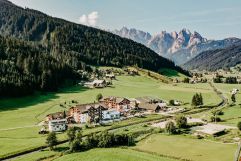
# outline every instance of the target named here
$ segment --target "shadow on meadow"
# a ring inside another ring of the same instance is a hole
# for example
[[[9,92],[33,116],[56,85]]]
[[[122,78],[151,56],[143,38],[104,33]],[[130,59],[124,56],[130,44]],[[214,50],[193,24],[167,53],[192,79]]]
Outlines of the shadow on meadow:
[[[58,93],[59,94],[78,93],[83,92],[88,90],[89,89],[84,87],[78,86],[71,86],[73,87],[59,89],[57,92],[39,92],[39,91],[34,94],[30,96],[27,96],[15,98],[0,98],[0,112],[12,110],[16,110],[21,108],[25,108],[39,104],[44,103],[51,100],[58,99],[59,97]]]

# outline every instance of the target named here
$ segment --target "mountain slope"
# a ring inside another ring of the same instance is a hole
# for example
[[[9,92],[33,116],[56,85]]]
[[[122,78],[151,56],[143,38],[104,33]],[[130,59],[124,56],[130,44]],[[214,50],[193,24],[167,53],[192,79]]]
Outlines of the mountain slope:
[[[186,69],[190,69],[207,70],[214,71],[218,69],[228,69],[237,65],[237,64],[241,64],[241,42],[230,47],[223,49],[211,50],[200,53],[200,54],[191,60],[184,64],[184,66]]]
[[[199,33],[194,31],[192,34],[188,29],[183,29],[179,32],[175,32],[169,33],[165,31],[162,31],[162,32],[155,35],[150,35],[149,33],[142,31],[134,29],[129,29],[125,27],[122,28],[122,29],[118,31],[118,30],[113,31],[113,33],[126,38],[129,38],[137,42],[141,43],[150,48],[156,52],[160,55],[170,59],[174,61],[177,64],[182,64],[193,58],[200,53],[204,51],[224,48],[230,46],[234,43],[238,41],[240,40],[236,38],[230,38],[222,40],[208,40],[200,35]]]
[[[156,53],[142,45],[134,42],[128,39],[125,39],[115,35],[98,29],[76,24],[60,19],[51,17],[37,11],[29,9],[23,9],[10,3],[5,3],[7,0],[0,0],[0,34],[4,36],[11,36],[25,40],[39,42],[49,48],[53,55],[59,55],[60,52],[68,52],[71,54],[76,56],[84,62],[96,65],[111,65],[115,66],[134,65],[153,70],[158,71],[159,68],[164,67],[176,68],[172,62],[157,55]]]
[[[1,75],[1,84],[0,88],[4,89],[9,89],[9,94],[14,93],[13,95],[21,95],[23,91],[19,89],[55,90],[65,79],[75,79],[82,76],[80,72],[78,77],[75,75],[77,71],[83,71],[91,72],[89,65],[100,66],[116,66],[120,67],[127,66],[136,66],[154,71],[158,71],[162,68],[168,68],[188,74],[187,72],[178,67],[172,62],[160,56],[145,46],[128,39],[118,36],[114,34],[97,29],[73,23],[60,19],[51,17],[38,11],[19,7],[6,0],[0,0],[0,35],[2,35],[0,44],[1,48],[0,53],[0,59],[1,63],[4,67],[0,69]],[[51,86],[55,80],[57,86]],[[24,90],[28,93],[34,92],[31,90]],[[69,74],[63,76],[67,70]],[[59,76],[54,73],[61,73]],[[12,70],[4,70],[8,68]]]

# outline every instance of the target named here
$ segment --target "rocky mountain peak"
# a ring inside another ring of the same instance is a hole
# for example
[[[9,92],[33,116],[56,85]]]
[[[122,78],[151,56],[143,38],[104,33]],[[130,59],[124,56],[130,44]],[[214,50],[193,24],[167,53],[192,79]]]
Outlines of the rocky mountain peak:
[[[212,49],[218,49],[226,47],[231,45],[236,42],[241,40],[235,38],[230,38],[222,40],[208,40],[196,31],[192,32],[188,29],[184,28],[182,29],[178,32],[174,31],[170,33],[166,31],[162,31],[154,35],[152,35],[147,32],[146,32],[139,30],[133,29],[129,29],[125,27],[124,27],[119,31],[113,32],[116,34],[120,36],[128,38],[143,44],[150,48],[159,54],[163,56],[173,60],[174,62],[178,64],[182,64],[204,51]]]

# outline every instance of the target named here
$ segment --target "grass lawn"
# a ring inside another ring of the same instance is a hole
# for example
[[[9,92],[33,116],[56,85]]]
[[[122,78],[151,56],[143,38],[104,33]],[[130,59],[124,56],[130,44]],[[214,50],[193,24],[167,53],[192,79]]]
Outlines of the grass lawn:
[[[72,154],[61,157],[55,160],[58,161],[102,161],[177,161],[175,160],[158,156],[146,153],[140,152],[135,151],[130,149],[114,148],[111,148],[107,149],[95,149],[85,152]]]
[[[239,89],[240,91],[241,89],[241,84],[229,84],[219,83],[215,83],[215,85],[219,90],[223,92],[228,99],[230,104],[231,102],[231,91],[235,88]],[[241,90],[236,96],[236,104],[241,104]]]
[[[159,134],[154,134],[149,137],[138,143],[136,147],[132,147],[135,149],[142,150],[140,151],[152,152],[157,154],[171,156],[184,159],[188,159],[196,161],[230,161],[234,159],[235,158],[233,158],[237,148],[237,145],[229,144],[225,144],[219,143],[203,140],[194,139],[182,136],[170,136]]]
[[[159,97],[165,100],[174,99],[189,103],[194,93],[199,92],[203,94],[205,104],[217,104],[220,100],[207,84],[199,84],[195,85],[187,84],[178,84],[176,87],[172,84],[165,84],[149,78],[141,76],[119,76],[116,81],[113,81],[114,86],[112,87],[101,89],[87,89],[79,86],[63,89],[57,93],[37,94],[33,96],[13,99],[0,99],[0,156],[9,153],[23,149],[44,144],[44,137],[37,134],[40,127],[27,127],[37,125],[48,113],[59,111],[68,110],[68,108],[61,107],[60,104],[68,103],[72,100],[77,100],[80,104],[85,103],[94,102],[97,94],[101,93],[105,96],[120,96],[129,97],[152,96]],[[10,128],[16,128],[18,129],[6,130]],[[190,103],[185,106],[190,107]]]

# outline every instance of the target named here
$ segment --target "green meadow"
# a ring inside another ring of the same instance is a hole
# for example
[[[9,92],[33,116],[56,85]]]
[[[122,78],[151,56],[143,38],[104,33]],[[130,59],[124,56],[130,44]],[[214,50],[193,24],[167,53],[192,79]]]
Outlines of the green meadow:
[[[156,155],[140,152],[129,149],[114,148],[111,148],[107,149],[94,149],[83,153],[79,153],[67,155],[56,159],[56,161],[77,161],[75,160],[82,161],[126,161],[175,161],[177,160],[167,158],[165,157],[161,157]]]
[[[67,110],[72,105],[71,100],[76,100],[79,104],[85,103],[94,102],[97,94],[101,93],[105,96],[121,96],[131,98],[143,96],[151,96],[158,97],[167,101],[171,99],[176,99],[186,103],[185,107],[189,108],[191,99],[194,93],[198,92],[203,94],[204,102],[207,105],[211,105],[219,103],[220,99],[211,89],[208,84],[176,84],[178,85],[160,83],[159,81],[143,76],[119,76],[116,81],[113,81],[114,86],[102,89],[89,89],[78,86],[63,89],[56,93],[36,94],[35,95],[21,98],[9,99],[0,99],[0,156],[37,146],[43,145],[45,141],[45,137],[37,133],[41,127],[37,126],[40,121],[43,120],[46,115],[53,112]],[[66,107],[61,107],[60,104],[63,104],[66,103]],[[65,137],[60,135],[60,138]]]
[[[157,155],[161,155],[179,158],[181,161],[181,159],[185,159],[195,161],[230,161],[234,159],[234,156],[237,146],[236,144],[225,144],[218,142],[214,142],[206,140],[202,140],[194,139],[189,137],[181,136],[169,135],[171,136],[160,134],[154,134],[142,141],[137,144],[137,146],[133,147],[134,149],[145,152],[149,153],[153,153]]]

